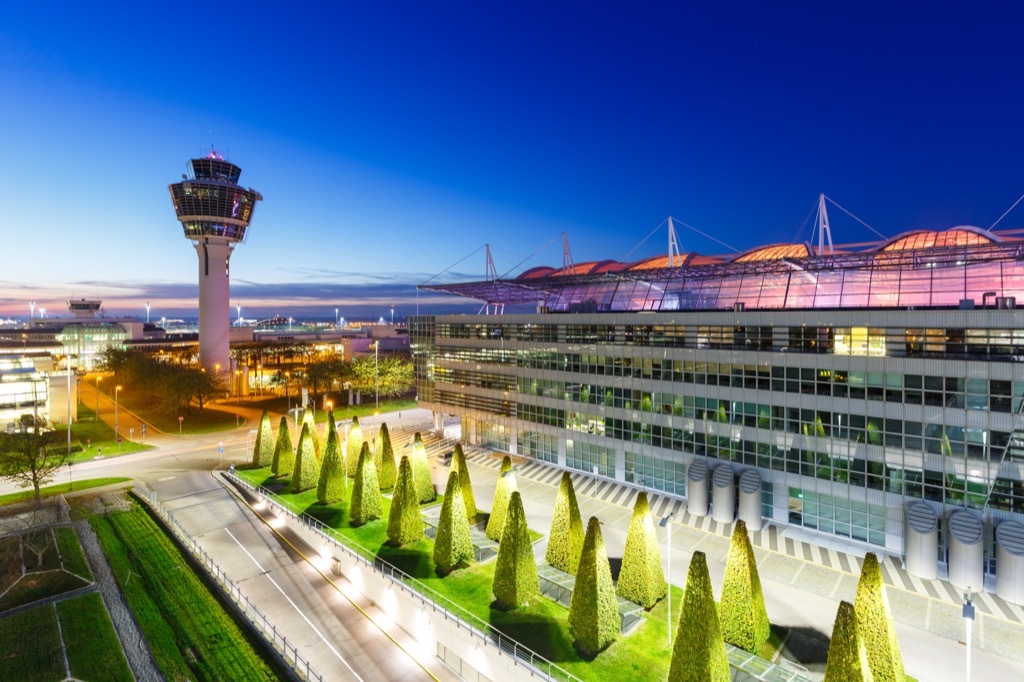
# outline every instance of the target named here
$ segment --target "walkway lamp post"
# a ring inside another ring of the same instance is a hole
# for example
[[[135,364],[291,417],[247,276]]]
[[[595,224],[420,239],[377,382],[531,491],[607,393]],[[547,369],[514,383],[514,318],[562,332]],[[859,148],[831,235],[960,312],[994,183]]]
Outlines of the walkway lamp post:
[[[667,607],[667,639],[669,648],[671,649],[672,643],[672,629],[671,590],[672,586],[671,569],[672,562],[671,545],[671,532],[670,519],[675,515],[674,511],[660,518],[659,525],[666,529],[668,554]]]
[[[99,399],[100,395],[99,384],[103,376],[97,375],[96,380],[96,412],[95,417],[98,421],[99,417]]]
[[[971,674],[972,625],[975,618],[975,608],[972,603],[970,588],[968,586],[968,592],[964,594],[964,601],[962,609],[962,614],[965,625],[966,660],[965,675],[965,681],[970,682]]]
[[[379,412],[379,339],[374,342],[375,354],[375,409],[378,414]]]
[[[122,388],[122,386],[118,385],[115,388],[115,437],[119,437],[118,405],[118,400],[119,392]]]

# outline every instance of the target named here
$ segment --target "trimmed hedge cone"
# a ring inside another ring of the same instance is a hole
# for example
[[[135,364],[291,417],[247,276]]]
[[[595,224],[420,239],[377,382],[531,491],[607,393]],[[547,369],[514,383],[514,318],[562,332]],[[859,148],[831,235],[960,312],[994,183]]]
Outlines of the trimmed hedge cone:
[[[347,477],[337,432],[333,427],[333,416],[330,420],[329,429],[320,468],[320,474],[317,486],[317,499],[320,504],[333,504],[344,499],[347,487]]]
[[[286,417],[282,417],[280,423],[271,466],[272,473],[276,476],[290,475],[293,471],[295,460],[295,454]]]
[[[460,493],[459,473],[453,470],[449,475],[434,543],[434,560],[437,573],[442,576],[447,575],[461,563],[470,561],[473,557],[473,547],[463,497]]]
[[[500,542],[503,536],[503,530],[509,501],[512,495],[517,489],[517,484],[510,457],[506,455],[503,458],[500,469],[491,510],[486,527],[485,532],[488,538]]]
[[[314,410],[308,408],[304,410],[302,421],[302,427],[308,426],[310,431],[311,441],[314,447],[314,453],[318,460],[321,456],[321,446],[319,437],[316,428]],[[301,436],[301,428],[300,430],[300,438]]]
[[[453,455],[452,470],[458,472],[461,492],[463,498],[467,519],[475,519],[477,512],[476,505],[468,468],[466,464],[465,455],[461,443],[457,443],[455,447]]]
[[[905,682],[905,673],[900,650],[895,633],[894,625],[885,592],[880,566],[877,557],[874,553],[867,553],[864,560],[855,598],[854,607],[858,631],[864,642],[870,667],[872,677],[875,682]]]
[[[382,424],[378,437],[378,443],[380,444],[381,456],[381,463],[378,472],[378,479],[380,490],[387,490],[394,487],[397,476],[397,471],[393,448],[387,424]]]
[[[606,549],[597,517],[590,517],[583,546],[575,585],[571,598],[568,619],[570,633],[578,650],[586,656],[593,656],[613,642],[620,631],[620,618]]]
[[[350,524],[354,526],[362,525],[381,516],[383,509],[383,504],[374,463],[368,444],[364,442],[360,454],[353,486],[350,507]]]
[[[412,447],[412,464],[415,483],[420,503],[430,502],[436,499],[436,492],[434,488],[426,455],[426,448],[418,431],[414,436]]]
[[[357,469],[359,455],[361,451],[364,437],[358,418],[354,416],[348,433],[346,447],[347,473],[348,477],[354,477]]]
[[[669,678],[673,682],[730,682],[730,670],[717,612],[705,554],[697,550],[693,555],[689,568],[680,617],[675,635]]]
[[[873,680],[864,643],[858,630],[854,605],[842,600],[839,605],[832,633],[824,676],[824,682],[869,682]]]
[[[758,656],[761,647],[770,635],[770,627],[755,558],[744,520],[737,520],[733,530],[722,589],[719,610],[723,634],[725,641]]]
[[[296,493],[311,489],[316,486],[319,479],[320,465],[315,452],[315,446],[309,425],[304,422],[296,451],[295,460],[291,481],[291,492]]]
[[[275,446],[270,418],[267,410],[264,410],[261,417],[256,437],[253,454],[252,463],[254,467],[264,467],[272,464],[275,450]]]
[[[647,496],[644,491],[637,496],[627,537],[616,591],[618,595],[648,609],[652,608],[666,593],[667,587],[661,561],[654,524],[650,512]]]
[[[539,578],[520,493],[516,491],[511,494],[508,504],[506,520],[498,552],[492,586],[492,590],[498,607],[504,610],[511,610],[527,603],[539,593]]]
[[[407,456],[403,456],[399,467],[397,479],[390,508],[387,531],[388,541],[390,545],[399,547],[423,538],[423,522],[420,514],[418,498],[413,478],[412,468]]]
[[[557,495],[545,558],[549,565],[570,574],[576,574],[584,541],[584,535],[581,517],[571,478],[569,472],[563,472]]]

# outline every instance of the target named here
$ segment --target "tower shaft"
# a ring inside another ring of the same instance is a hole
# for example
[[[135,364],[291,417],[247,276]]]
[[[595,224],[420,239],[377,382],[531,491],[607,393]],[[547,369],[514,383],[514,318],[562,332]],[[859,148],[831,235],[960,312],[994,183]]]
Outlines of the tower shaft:
[[[230,367],[230,340],[229,336],[230,318],[229,294],[230,290],[229,263],[234,244],[214,239],[207,239],[194,244],[198,256],[199,306],[199,352],[200,362],[204,367],[217,371],[228,371]]]

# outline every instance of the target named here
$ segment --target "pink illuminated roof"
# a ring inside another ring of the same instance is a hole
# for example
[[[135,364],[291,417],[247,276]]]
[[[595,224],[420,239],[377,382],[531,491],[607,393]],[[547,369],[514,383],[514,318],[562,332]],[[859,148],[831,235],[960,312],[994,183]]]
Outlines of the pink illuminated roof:
[[[894,238],[882,246],[879,250],[885,252],[913,250],[932,248],[951,247],[994,243],[1000,241],[998,237],[977,227],[969,226],[961,226],[942,231],[921,230],[902,234]]]
[[[776,244],[757,248],[744,253],[734,259],[733,262],[744,262],[771,261],[794,258],[808,258],[811,254],[807,244]]]

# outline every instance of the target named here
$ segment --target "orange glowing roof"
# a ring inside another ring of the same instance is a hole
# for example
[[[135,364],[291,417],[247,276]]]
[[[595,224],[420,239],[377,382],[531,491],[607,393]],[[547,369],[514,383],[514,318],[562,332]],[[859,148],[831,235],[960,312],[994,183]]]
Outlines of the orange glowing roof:
[[[643,260],[637,262],[629,266],[628,270],[632,271],[662,269],[669,267],[669,255],[664,255],[660,256],[656,256]],[[678,257],[674,260],[680,265],[685,257]]]
[[[556,271],[555,269],[549,266],[537,266],[526,271],[519,275],[517,279],[541,279]]]
[[[549,276],[554,277],[590,274],[598,266],[606,262],[607,261],[590,261],[592,262],[576,263],[570,271],[567,271],[563,268],[553,272]]]
[[[912,250],[930,248],[951,247],[993,243],[1000,241],[996,236],[979,228],[971,226],[961,226],[942,231],[921,230],[905,233],[894,238],[879,249],[884,252]]]
[[[733,262],[746,262],[769,261],[779,260],[791,258],[806,258],[810,256],[810,250],[806,244],[777,244],[757,248],[744,253],[734,259]]]

